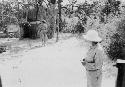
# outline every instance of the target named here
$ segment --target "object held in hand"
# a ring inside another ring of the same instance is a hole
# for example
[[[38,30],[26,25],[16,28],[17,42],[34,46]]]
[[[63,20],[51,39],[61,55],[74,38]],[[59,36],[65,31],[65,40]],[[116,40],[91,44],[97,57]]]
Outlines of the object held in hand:
[[[119,63],[125,63],[125,60],[119,59],[118,58],[116,62]]]
[[[86,64],[85,60],[84,58],[81,62],[84,67]]]

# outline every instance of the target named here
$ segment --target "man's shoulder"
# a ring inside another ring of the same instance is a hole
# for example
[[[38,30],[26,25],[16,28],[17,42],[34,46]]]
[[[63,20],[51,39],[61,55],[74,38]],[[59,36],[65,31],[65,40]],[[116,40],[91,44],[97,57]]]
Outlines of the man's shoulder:
[[[97,47],[95,51],[96,55],[97,55],[100,56],[98,55],[102,56],[104,54],[104,50],[101,49]]]

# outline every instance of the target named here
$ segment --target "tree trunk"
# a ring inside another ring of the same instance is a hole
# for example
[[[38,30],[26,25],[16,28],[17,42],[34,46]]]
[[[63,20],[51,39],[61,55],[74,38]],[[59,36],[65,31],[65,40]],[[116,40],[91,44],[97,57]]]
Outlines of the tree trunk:
[[[59,26],[57,30],[57,37],[56,42],[58,42],[59,38],[59,29],[60,31],[62,27],[61,26],[61,0],[58,0],[58,4],[59,14]]]
[[[51,5],[50,9],[51,7],[51,17],[50,21],[52,22],[50,22],[51,34],[52,32],[51,37],[55,36],[54,35],[55,29],[56,29],[55,22],[55,4],[51,4],[50,7]]]
[[[19,4],[18,0],[17,0],[18,12],[17,17],[19,23]]]
[[[2,22],[4,19],[4,13],[3,15],[4,7],[4,0],[2,0],[2,4],[3,2],[2,7]]]

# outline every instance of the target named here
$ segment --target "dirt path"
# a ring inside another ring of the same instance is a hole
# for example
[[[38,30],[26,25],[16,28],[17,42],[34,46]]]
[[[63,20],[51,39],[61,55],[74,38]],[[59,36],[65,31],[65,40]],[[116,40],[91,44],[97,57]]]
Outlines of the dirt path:
[[[64,40],[60,40],[58,43],[49,45],[48,46],[30,50],[30,51],[24,53],[22,57],[21,55],[19,58],[16,57],[8,61],[2,62],[0,64],[0,71],[2,79],[3,85],[3,87],[86,87],[86,73],[85,68],[81,65],[80,60],[84,57],[86,56],[87,48],[86,50],[87,45],[85,42],[78,39],[74,37]],[[114,87],[115,81],[114,77],[111,77],[107,78],[103,77],[103,80],[102,87]]]

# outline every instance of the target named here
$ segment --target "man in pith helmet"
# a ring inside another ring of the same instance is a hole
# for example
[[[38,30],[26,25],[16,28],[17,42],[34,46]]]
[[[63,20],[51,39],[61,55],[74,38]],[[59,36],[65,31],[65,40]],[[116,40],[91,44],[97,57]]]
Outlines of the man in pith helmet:
[[[102,75],[102,71],[103,59],[103,55],[102,48],[101,50],[99,44],[102,40],[99,36],[97,31],[95,30],[90,30],[86,33],[87,34],[83,36],[85,40],[87,40],[91,45],[87,53],[87,57],[82,60],[82,65],[85,66],[86,70],[87,80],[87,87],[101,87]]]

